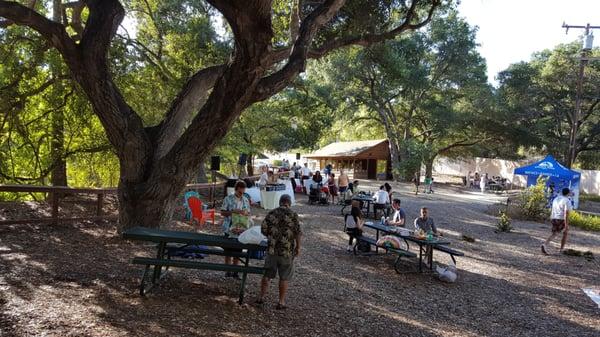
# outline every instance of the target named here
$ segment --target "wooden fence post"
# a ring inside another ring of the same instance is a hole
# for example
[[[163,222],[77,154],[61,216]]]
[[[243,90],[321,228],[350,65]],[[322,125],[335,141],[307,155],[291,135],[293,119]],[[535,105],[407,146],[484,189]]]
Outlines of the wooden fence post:
[[[55,192],[52,192],[52,214],[53,224],[58,224],[59,210],[59,201],[60,197],[58,192],[57,191],[53,191]]]
[[[98,217],[97,222],[99,222],[102,220],[99,218],[103,216],[103,201],[104,195],[103,193],[99,193],[98,192],[97,197],[96,216]]]

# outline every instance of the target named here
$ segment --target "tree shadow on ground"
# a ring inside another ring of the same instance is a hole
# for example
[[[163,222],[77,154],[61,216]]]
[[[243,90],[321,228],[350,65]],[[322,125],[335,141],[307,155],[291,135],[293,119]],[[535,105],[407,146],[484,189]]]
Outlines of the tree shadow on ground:
[[[247,286],[247,305],[237,306],[238,281],[224,278],[222,273],[184,270],[174,270],[159,287],[143,299],[136,293],[142,268],[129,264],[133,256],[152,256],[153,245],[132,244],[119,238],[113,225],[78,224],[72,225],[11,227],[0,230],[0,284],[2,291],[0,327],[15,325],[13,336],[40,334],[110,336],[114,335],[149,336],[193,335],[206,336],[344,336],[352,335],[409,336],[597,336],[600,323],[594,304],[574,299],[574,292],[556,286],[556,282],[528,282],[524,280],[507,280],[460,269],[458,283],[442,284],[430,275],[413,274],[397,275],[391,267],[391,256],[351,256],[343,250],[346,238],[339,228],[339,217],[333,217],[328,209],[301,208],[305,222],[305,245],[289,295],[290,308],[283,312],[274,310],[275,284],[266,308],[259,308],[251,303],[258,293],[259,277],[250,276]],[[475,264],[480,259],[499,268],[513,268],[515,272],[540,274],[540,281],[548,277],[543,266],[527,270],[488,258],[485,249],[480,256],[465,258]],[[593,275],[570,270],[569,276],[589,280]],[[501,252],[506,260],[511,259],[510,252]]]

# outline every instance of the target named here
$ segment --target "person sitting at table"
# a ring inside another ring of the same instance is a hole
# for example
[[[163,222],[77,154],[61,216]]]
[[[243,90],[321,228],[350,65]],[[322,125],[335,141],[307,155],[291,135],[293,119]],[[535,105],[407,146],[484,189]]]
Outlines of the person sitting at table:
[[[442,236],[442,235],[437,229],[432,218],[428,216],[428,208],[423,206],[420,210],[420,216],[414,220],[414,225],[416,232],[420,229],[427,233],[431,231],[433,235]],[[427,245],[426,251],[425,252],[425,256],[429,256],[432,252],[431,246]]]
[[[375,194],[373,207],[374,217],[377,218],[377,211],[379,210],[383,210],[386,214],[387,212],[387,208],[390,202],[390,197],[388,193],[385,189],[385,185],[381,185],[379,191]]]
[[[389,196],[389,199],[390,201],[393,200],[393,194],[392,187],[389,183],[385,182],[384,185],[385,189]]]
[[[335,183],[335,174],[333,173],[331,173],[327,181],[327,184],[330,197],[331,195],[332,204],[335,203],[335,196],[339,195],[338,194],[338,189]]]
[[[415,230],[419,230],[420,229],[427,233],[430,231],[435,235],[441,235],[441,233],[439,233],[435,224],[433,218],[429,217],[428,214],[428,208],[423,206],[420,210],[420,216],[414,220],[414,224]]]
[[[406,215],[404,211],[400,206],[401,206],[401,200],[399,199],[393,199],[392,206],[394,213],[393,213],[391,218],[387,221],[387,225],[392,226],[399,226],[404,227],[405,225],[405,221]]]
[[[358,194],[359,192],[359,182],[358,180],[354,180],[353,182],[349,184],[349,188],[353,195],[354,194]]]
[[[321,172],[317,170],[313,176],[312,178],[314,183],[321,184],[323,183],[323,176],[319,173]]]
[[[274,175],[273,171],[269,170],[267,176],[269,177],[267,178],[268,184],[276,184],[278,183],[278,179],[277,176]]]
[[[234,189],[234,193],[225,197],[221,208],[221,214],[224,218],[222,227],[225,237],[235,238],[241,233],[235,232],[236,228],[232,228],[232,222],[233,214],[238,214],[246,217],[250,217],[250,202],[246,196],[245,197],[246,186],[245,182],[240,180],[236,182]],[[226,277],[240,278],[239,277],[237,272],[227,272]],[[225,264],[232,264],[232,257],[225,256]],[[227,252],[242,252],[242,249],[231,249]],[[238,259],[233,259],[233,264],[238,265],[239,261]]]
[[[347,250],[350,253],[353,249],[353,243],[354,239],[362,235],[362,230],[364,223],[364,218],[360,208],[353,205],[350,214],[346,215],[345,220],[345,231],[349,236],[349,240]]]

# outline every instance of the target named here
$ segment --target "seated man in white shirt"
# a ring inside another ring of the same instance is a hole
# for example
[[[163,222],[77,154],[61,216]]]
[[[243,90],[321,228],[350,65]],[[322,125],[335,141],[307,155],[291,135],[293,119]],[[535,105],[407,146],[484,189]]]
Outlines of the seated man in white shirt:
[[[377,210],[382,209],[387,215],[390,202],[388,193],[385,189],[385,185],[382,185],[379,191],[375,194],[373,208],[374,213],[374,217],[377,218]]]
[[[404,227],[405,225],[405,220],[406,216],[404,210],[400,208],[401,203],[401,199],[394,199],[392,203],[392,209],[394,212],[391,218],[387,221],[387,225],[390,226],[399,226]]]

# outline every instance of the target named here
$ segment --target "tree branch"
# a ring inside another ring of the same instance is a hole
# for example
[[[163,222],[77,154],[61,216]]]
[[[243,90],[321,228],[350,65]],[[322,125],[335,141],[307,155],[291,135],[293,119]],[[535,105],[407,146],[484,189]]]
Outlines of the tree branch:
[[[227,67],[223,65],[205,68],[199,71],[190,78],[173,102],[164,119],[159,126],[160,131],[157,141],[157,146],[156,157],[161,158],[170,150],[181,134],[194,113],[198,112],[207,100],[210,90]]]
[[[305,70],[306,60],[308,55],[310,44],[314,36],[321,27],[333,17],[344,4],[346,0],[326,0],[305,18],[301,24],[299,34],[293,47],[292,52],[285,66],[278,71],[260,80],[253,98],[254,101],[261,101],[284,89],[296,75]]]
[[[77,49],[75,44],[66,31],[64,26],[45,17],[32,9],[12,1],[0,1],[0,16],[8,19],[13,24],[27,26],[35,30],[40,34],[65,57],[65,62],[76,61]]]

